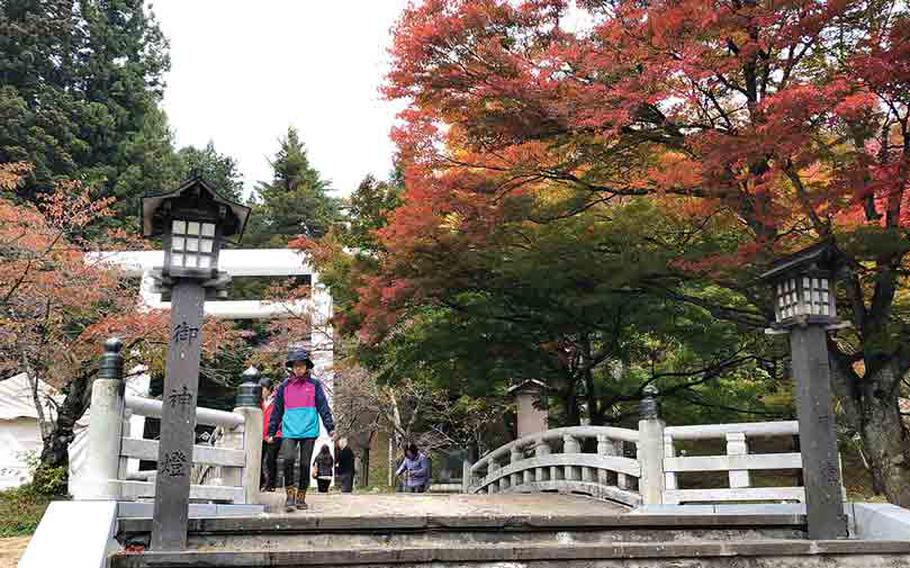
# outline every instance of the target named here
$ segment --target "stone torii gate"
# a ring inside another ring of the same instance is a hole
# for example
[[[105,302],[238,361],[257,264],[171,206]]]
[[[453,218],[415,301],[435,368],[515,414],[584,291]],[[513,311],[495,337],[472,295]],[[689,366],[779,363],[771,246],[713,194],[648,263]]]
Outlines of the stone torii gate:
[[[330,321],[332,314],[332,298],[328,289],[319,279],[319,275],[306,253],[290,249],[227,249],[220,251],[219,268],[234,277],[277,277],[308,276],[310,280],[311,298],[290,302],[282,302],[258,300],[211,300],[205,302],[204,315],[225,319],[276,319],[309,315],[311,319],[311,336],[300,340],[309,343],[311,355],[315,367],[313,372],[323,383],[331,399],[334,391],[333,344],[333,331]],[[164,252],[159,250],[99,252],[88,255],[88,260],[117,266],[129,276],[140,277],[140,304],[143,309],[170,309],[170,302],[163,301],[160,293],[154,291],[154,282],[150,272],[164,263]],[[323,431],[317,445],[330,442]]]

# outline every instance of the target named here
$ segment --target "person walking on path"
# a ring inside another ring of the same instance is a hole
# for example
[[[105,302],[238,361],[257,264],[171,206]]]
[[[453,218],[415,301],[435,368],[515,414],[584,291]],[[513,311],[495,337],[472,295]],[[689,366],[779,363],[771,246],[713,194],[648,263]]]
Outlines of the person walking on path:
[[[323,445],[320,451],[313,462],[314,470],[313,474],[317,481],[317,488],[320,493],[327,493],[332,482],[335,462],[328,445]]]
[[[336,482],[340,487],[341,493],[351,493],[353,488],[354,466],[354,454],[349,446],[346,438],[341,438],[338,443],[338,447],[336,451],[335,473],[336,477]]]
[[[404,492],[421,493],[425,492],[429,485],[429,460],[425,453],[420,452],[416,445],[412,443],[407,446],[405,453],[405,457],[398,469],[396,475],[405,475],[404,486]]]
[[[277,481],[277,464],[282,434],[280,426],[274,436],[273,441],[269,442],[269,424],[274,405],[275,391],[271,379],[264,377],[259,381],[262,388],[262,407],[264,424],[263,429],[263,446],[262,451],[263,461],[261,487],[265,492],[274,492]]]
[[[311,371],[314,366],[307,351],[299,348],[290,349],[286,362],[291,375],[277,388],[268,431],[268,441],[273,442],[280,426],[282,434],[280,454],[284,461],[284,483],[286,491],[285,512],[308,509],[305,499],[310,477],[309,466],[311,462],[314,443],[318,436],[320,418],[329,436],[334,440],[335,426],[326,395],[321,382],[311,376]],[[298,484],[294,483],[294,465],[299,458]]]

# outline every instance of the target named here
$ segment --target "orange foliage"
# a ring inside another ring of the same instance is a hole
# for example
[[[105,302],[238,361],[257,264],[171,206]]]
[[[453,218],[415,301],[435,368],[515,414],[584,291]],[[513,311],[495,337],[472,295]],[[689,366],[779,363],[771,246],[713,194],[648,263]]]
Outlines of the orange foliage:
[[[139,311],[136,290],[119,271],[101,262],[88,262],[85,252],[101,243],[89,243],[81,236],[91,223],[111,214],[112,199],[96,199],[89,189],[76,182],[62,182],[50,193],[40,199],[37,206],[17,201],[13,196],[0,194],[0,374],[29,369],[44,380],[59,386],[68,382],[80,368],[99,354],[102,341],[111,335],[119,335],[129,347],[140,347],[147,356],[166,343],[167,314],[160,312],[143,313]],[[209,354],[231,345],[237,336],[230,325],[217,322],[205,322],[204,344]],[[29,168],[21,164],[0,164],[0,188],[11,192]],[[122,234],[113,236],[129,244],[133,237]],[[157,360],[164,360],[159,349]]]

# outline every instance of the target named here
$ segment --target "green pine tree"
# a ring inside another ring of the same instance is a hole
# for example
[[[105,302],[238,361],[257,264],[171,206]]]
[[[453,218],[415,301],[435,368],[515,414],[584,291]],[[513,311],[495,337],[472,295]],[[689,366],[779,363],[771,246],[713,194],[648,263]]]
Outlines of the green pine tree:
[[[118,196],[117,208],[126,222],[136,219],[139,196],[150,191],[161,191],[161,184],[174,174],[171,140],[165,117],[158,107],[163,89],[162,77],[169,65],[166,42],[153,15],[143,8],[143,0],[6,0],[0,6],[0,162],[27,161],[35,168],[20,193],[27,198],[52,189],[56,179],[78,179],[97,186],[102,194]]]
[[[178,170],[178,181],[185,179],[194,171],[199,173],[221,196],[227,199],[238,202],[242,201],[243,185],[243,180],[235,159],[228,155],[219,153],[215,148],[214,144],[211,140],[203,149],[190,146],[182,148],[176,153],[180,163]]]
[[[321,238],[340,217],[340,200],[329,195],[330,185],[310,163],[304,146],[296,130],[292,126],[280,143],[280,148],[272,161],[273,177],[270,182],[260,182],[252,201],[254,209],[245,239],[247,246],[283,246],[299,234],[312,238]]]

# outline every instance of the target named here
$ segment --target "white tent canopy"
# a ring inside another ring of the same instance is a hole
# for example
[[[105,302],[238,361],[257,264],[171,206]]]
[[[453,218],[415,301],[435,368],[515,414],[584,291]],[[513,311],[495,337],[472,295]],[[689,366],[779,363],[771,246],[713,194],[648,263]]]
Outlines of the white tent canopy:
[[[35,405],[32,385],[25,373],[21,373],[0,382],[0,490],[16,487],[30,480],[27,461],[30,456],[37,456],[42,447],[41,430],[38,422],[39,416]],[[39,399],[42,403],[46,419],[52,419],[55,415],[53,401],[61,398],[54,388],[39,380],[37,386]]]
[[[30,481],[28,462],[31,457],[37,458],[42,448],[41,430],[31,384],[23,372],[0,382],[0,490],[17,487]],[[85,448],[87,428],[90,418],[90,408],[74,426],[74,438],[69,447],[69,474],[72,479],[76,478],[85,460]],[[148,396],[150,378],[145,368],[140,366],[133,369],[126,378],[126,391],[137,396]],[[52,420],[56,416],[55,405],[62,402],[63,396],[51,386],[39,380],[38,385],[39,400],[42,401],[46,420]],[[136,416],[130,418],[132,427],[140,433],[144,427],[144,417]],[[138,460],[130,460],[130,470],[138,470]]]

